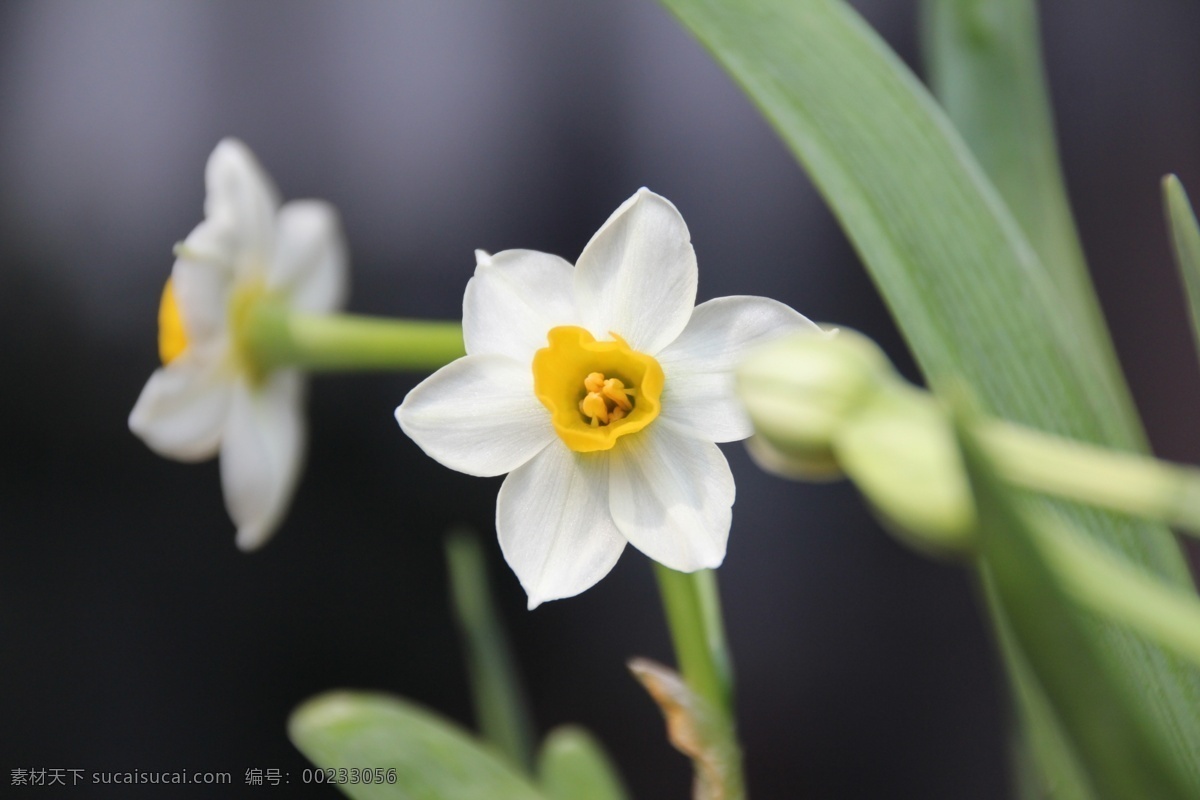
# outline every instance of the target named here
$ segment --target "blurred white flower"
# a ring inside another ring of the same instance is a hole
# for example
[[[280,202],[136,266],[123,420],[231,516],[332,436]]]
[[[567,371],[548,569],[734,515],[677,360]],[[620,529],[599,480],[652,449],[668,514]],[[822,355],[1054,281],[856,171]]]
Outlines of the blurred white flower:
[[[583,592],[609,573],[627,542],[662,564],[684,572],[720,566],[725,555],[736,486],[718,443],[745,439],[753,426],[735,395],[733,371],[747,348],[799,330],[818,331],[814,324],[784,304],[760,297],[725,297],[695,306],[697,267],[686,224],[671,202],[643,188],[618,209],[587,244],[575,267],[558,257],[533,251],[477,252],[478,266],[465,292],[463,330],[467,355],[445,367],[413,389],[395,413],[402,428],[427,454],[452,469],[480,477],[509,473],[498,495],[496,524],[502,552],[527,592],[530,607]]]
[[[280,207],[277,191],[248,148],[235,139],[220,142],[206,164],[205,218],[176,249],[177,258],[163,293],[159,314],[159,347],[163,366],[153,373],[129,417],[129,426],[155,453],[181,461],[200,461],[220,453],[220,472],[227,510],[237,526],[237,545],[248,552],[264,544],[282,520],[295,487],[305,453],[304,376],[294,368],[262,372],[247,352],[240,325],[255,303],[267,299],[298,311],[327,312],[341,307],[347,290],[347,256],[336,211],[320,201],[294,201]]]

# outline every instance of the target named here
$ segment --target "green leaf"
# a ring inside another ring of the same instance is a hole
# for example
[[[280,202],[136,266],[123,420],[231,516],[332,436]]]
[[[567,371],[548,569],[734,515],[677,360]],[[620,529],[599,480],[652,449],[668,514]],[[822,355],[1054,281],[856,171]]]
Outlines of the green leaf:
[[[1185,765],[1172,757],[1172,749],[1121,673],[1115,673],[1098,651],[1099,640],[1092,634],[1093,625],[1073,607],[1081,601],[1108,617],[1115,608],[1129,609],[1125,569],[1107,555],[1102,566],[1094,560],[1096,548],[1053,529],[1058,523],[1025,510],[1004,486],[969,427],[959,426],[960,439],[979,515],[981,544],[995,591],[1002,600],[1012,632],[1064,726],[1099,798],[1153,798],[1167,800],[1195,797]],[[1173,613],[1178,609],[1163,607],[1162,592],[1170,592],[1155,580],[1149,590],[1144,579],[1138,590],[1154,598],[1146,610]],[[1115,604],[1094,605],[1102,597],[1114,599]]]
[[[934,93],[1022,228],[1052,278],[1056,281],[1064,311],[1074,315],[1079,329],[1105,344],[1104,353],[1111,356],[1111,343],[1089,275],[1068,202],[1057,151],[1052,114],[1041,57],[1036,0],[922,0],[923,53]],[[1118,382],[1118,365],[1110,356],[1102,366]]]
[[[1177,265],[1186,289],[1195,340],[1200,349],[1200,229],[1183,185],[1175,175],[1168,175],[1163,180],[1163,192],[1169,226]]]
[[[957,133],[919,82],[863,21],[841,2],[819,0],[664,0],[714,53],[771,120],[829,202],[884,295],[928,376],[933,379],[957,375],[967,378],[996,413],[1018,421],[1040,423],[1083,438],[1133,445],[1143,438],[1133,422],[1112,412],[1111,395],[1120,389],[1088,367],[1101,345],[1080,337],[1061,316],[1059,295],[1042,265]],[[1182,574],[1177,563],[1163,568]]]
[[[1057,150],[1048,86],[1043,68],[1035,0],[922,0],[923,48],[931,88],[1029,238],[1058,287],[1064,310],[1074,315],[1078,329],[1105,345],[1103,354],[1112,355],[1111,344],[1091,282],[1069,206]],[[1038,686],[1020,676],[1029,669],[997,615],[997,633],[1020,701],[1024,741],[1016,742],[1024,750],[1026,783],[1054,785],[1056,797],[1089,797],[1078,766]],[[1119,367],[1111,356],[1097,366],[1115,376]],[[1118,398],[1128,409],[1128,394]]]
[[[737,80],[776,128],[830,204],[884,296],[927,378],[934,383],[960,375],[995,415],[1075,438],[1127,449],[1144,449],[1144,436],[1123,398],[1127,390],[1111,373],[1096,367],[1112,359],[1105,342],[1078,329],[1054,281],[951,123],[908,69],[846,4],[832,0],[663,0]],[[1109,626],[1087,634],[1106,667],[1126,674],[1148,716],[1172,737],[1178,758],[1189,760],[1195,796],[1200,796],[1200,718],[1200,673],[1174,656]],[[1182,588],[1192,584],[1177,544],[1166,528],[1060,503],[1049,504],[1061,515]]]
[[[476,537],[468,532],[458,530],[447,537],[446,548],[452,605],[465,652],[474,705],[481,734],[517,766],[527,771],[532,768],[532,724],[513,655],[500,620],[494,609],[483,552]]]
[[[996,594],[994,584],[986,570],[981,570],[981,588],[995,612],[994,625],[999,646],[1005,658],[1010,686],[1016,700],[1015,709],[1020,724],[1013,733],[1014,767],[1017,797],[1021,800],[1092,800],[1096,796],[1067,735],[1025,656]]]
[[[355,800],[543,800],[547,799],[504,761],[447,720],[403,700],[379,694],[338,691],[316,697],[297,708],[289,721],[289,736],[296,747],[318,767],[338,769],[377,768],[395,771],[395,783],[338,783],[338,789]]]
[[[538,775],[542,789],[551,800],[628,800],[629,796],[615,768],[599,743],[584,729],[574,726],[561,726],[551,731],[544,743],[538,759]]]

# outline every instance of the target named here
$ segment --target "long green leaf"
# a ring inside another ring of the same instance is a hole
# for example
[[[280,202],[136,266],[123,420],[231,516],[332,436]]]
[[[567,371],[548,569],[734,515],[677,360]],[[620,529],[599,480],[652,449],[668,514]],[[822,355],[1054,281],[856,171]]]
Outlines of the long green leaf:
[[[1055,133],[1041,55],[1036,0],[922,0],[923,53],[934,93],[1015,217],[1058,288],[1064,311],[1074,315],[1078,326],[1091,337],[1106,344],[1102,352],[1110,356],[1099,366],[1117,376],[1117,367],[1071,213],[1058,158]]]
[[[395,782],[352,783],[338,778],[338,789],[355,800],[547,800],[543,795],[499,757],[441,717],[402,700],[379,694],[343,692],[332,692],[307,701],[293,713],[288,725],[289,735],[296,747],[317,766],[336,770],[371,767],[394,771]]]
[[[1095,367],[1110,358],[1104,343],[1086,335],[1063,312],[1058,288],[950,122],[908,69],[848,6],[835,0],[662,0],[711,51],[754,100],[804,166],[833,209],[887,301],[927,377],[934,381],[961,375],[996,415],[1069,436],[1133,450],[1144,447],[1144,437],[1122,399],[1126,390],[1108,373]],[[1097,656],[1134,687],[1153,720],[1170,735],[1180,758],[1190,759],[1197,797],[1200,792],[1200,715],[1200,674],[1177,658],[1109,625],[1094,631]],[[1184,588],[1191,583],[1177,544],[1165,528],[1057,504],[1054,511],[1123,551],[1131,559]]]
[[[1009,682],[1015,700],[1015,710],[1019,724],[1012,732],[1016,789],[1019,800],[1091,800],[1096,796],[1073,746],[1024,654],[996,592],[995,583],[986,568],[980,570],[981,588],[994,612],[994,627],[1000,648],[1005,657]]]
[[[461,530],[450,533],[446,541],[447,565],[451,591],[451,601],[466,657],[467,668],[478,725],[484,738],[510,759],[514,765],[527,771],[532,769],[532,724],[523,687],[502,623],[494,609],[483,551],[476,536]]]
[[[1167,218],[1178,269],[1186,290],[1195,341],[1200,350],[1200,228],[1183,185],[1175,175],[1167,175],[1162,182]]]
[[[1089,274],[1070,209],[1058,154],[1048,87],[1042,62],[1036,0],[921,0],[922,49],[931,88],[1031,242],[1058,288],[1063,310],[1074,317],[1078,329],[1102,344],[1098,369],[1107,372],[1114,387],[1122,385],[1109,336]],[[1042,797],[1046,786],[1055,786],[1055,797],[1087,797],[1091,795],[1071,747],[1039,686],[1028,677],[1028,664],[997,607],[994,619],[998,641],[1009,669],[1022,725],[1015,738],[1017,746],[1024,749],[1024,772],[1037,765],[1022,788],[1029,797]],[[1131,414],[1131,399],[1123,391],[1118,398],[1127,414]],[[1036,794],[1028,791],[1041,784]]]
[[[1154,724],[1125,681],[1117,680],[1094,651],[1098,644],[1088,620],[1074,607],[1082,592],[1095,591],[1095,578],[1110,581],[1122,570],[1106,559],[1105,570],[1096,573],[1093,564],[1071,564],[1071,543],[1049,528],[1057,523],[1026,513],[1001,482],[969,428],[960,430],[963,453],[979,514],[981,545],[995,589],[1003,601],[1011,629],[1061,719],[1065,720],[1071,739],[1099,798],[1182,800],[1195,796],[1184,764],[1172,758],[1161,729]],[[1159,607],[1161,594],[1141,586]]]

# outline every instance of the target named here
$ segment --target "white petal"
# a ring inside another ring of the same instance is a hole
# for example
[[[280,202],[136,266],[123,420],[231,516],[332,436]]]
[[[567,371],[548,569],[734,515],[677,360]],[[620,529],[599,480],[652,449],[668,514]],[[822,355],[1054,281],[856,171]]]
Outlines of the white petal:
[[[753,425],[736,392],[736,383],[733,373],[677,373],[664,366],[665,383],[661,401],[660,421],[668,422],[676,429],[692,437],[709,442],[730,442],[745,439],[753,434]]]
[[[767,298],[748,296],[715,298],[696,307],[686,327],[679,337],[656,356],[666,377],[662,402],[662,417],[700,438],[716,442],[728,442],[746,438],[753,433],[752,423],[735,393],[734,371],[750,349],[800,330],[824,335],[816,324],[784,304]]]
[[[749,349],[801,330],[822,334],[820,327],[783,303],[768,298],[752,296],[730,296],[711,300],[696,306],[686,327],[678,338],[656,356],[661,364],[696,371],[733,371]]]
[[[608,459],[604,453],[575,453],[560,441],[555,441],[528,463],[512,472],[504,481],[497,500],[496,525],[502,552],[527,593],[530,610],[545,601],[574,596],[594,585],[612,569],[624,548],[625,540],[618,531],[609,512],[608,491]]]
[[[684,435],[660,420],[638,433],[623,438],[613,450],[610,468],[610,502],[612,514],[620,531],[634,546],[653,559],[673,569],[686,572],[719,566],[724,559],[735,492],[733,477],[724,456],[715,444]]]
[[[235,383],[225,432],[221,447],[220,470],[226,508],[238,528],[236,541],[239,548],[248,551],[261,547],[275,531],[285,515],[296,486],[303,460],[305,444],[303,410],[304,382],[299,372],[289,370],[274,372],[263,386],[254,387],[241,380]]]
[[[291,201],[280,209],[277,220],[275,252],[267,277],[267,285],[284,293],[291,307],[300,311],[317,313],[334,311],[342,307],[348,294],[349,280],[348,255],[339,217],[335,208],[326,202],[314,200]]]
[[[226,420],[231,391],[228,375],[222,372],[217,365],[200,363],[186,353],[169,366],[155,370],[141,393],[129,418],[129,428],[155,452],[165,457],[188,462],[204,460],[216,454]]]
[[[229,254],[240,277],[265,272],[274,243],[275,218],[279,203],[277,190],[248,148],[237,139],[223,139],[211,154],[206,167],[206,185],[205,216],[226,239]]]
[[[177,257],[222,267],[232,272],[234,251],[234,237],[229,225],[229,218],[226,214],[222,219],[204,219],[191,231],[184,241],[175,245],[175,253]]]
[[[468,354],[501,354],[528,365],[535,351],[547,346],[547,332],[555,326],[581,324],[574,308],[573,281],[574,267],[556,256],[529,250],[507,250],[493,255],[477,250],[477,266],[473,277],[468,283],[464,299],[463,330],[465,347]]]
[[[233,282],[233,270],[220,262],[194,258],[195,253],[185,245],[175,263],[171,273],[172,286],[190,345],[206,346],[215,339],[226,335],[226,317],[229,295]],[[204,227],[204,223],[189,237],[189,241]]]
[[[475,476],[495,476],[509,472],[527,462],[556,438],[549,412],[534,395],[531,369],[503,356],[478,355],[463,357],[442,368],[413,389],[395,413],[401,427],[428,455],[449,468]]]
[[[687,227],[676,208],[667,200],[643,188],[621,206],[591,239],[578,260],[575,273],[575,300],[585,326],[599,339],[607,339],[609,331],[620,335],[636,350],[653,355],[675,339],[685,327],[694,305],[697,285],[697,266]]]

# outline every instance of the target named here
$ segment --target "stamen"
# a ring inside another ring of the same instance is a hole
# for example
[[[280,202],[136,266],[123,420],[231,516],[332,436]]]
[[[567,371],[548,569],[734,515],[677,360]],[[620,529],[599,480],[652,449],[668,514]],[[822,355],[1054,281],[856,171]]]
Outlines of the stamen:
[[[616,335],[609,341],[597,341],[589,331],[575,326],[557,326],[547,333],[547,346],[535,352],[532,365],[535,395],[549,412],[556,432],[572,451],[586,453],[612,449],[619,438],[642,431],[659,416],[665,376],[659,363],[650,356],[633,350]]]
[[[599,371],[587,374],[583,382],[587,394],[579,403],[579,410],[589,422],[591,427],[606,425],[624,419],[633,408],[631,397],[635,392],[631,389],[626,389],[623,381],[617,378],[608,378]]]
[[[626,390],[622,381],[616,378],[604,380],[602,393],[606,397],[611,400],[621,409],[626,412],[632,409],[632,404],[628,396],[631,392]]]
[[[605,385],[605,376],[599,372],[593,372],[584,378],[584,386],[587,391],[593,393],[601,393]]]
[[[608,407],[603,397],[598,392],[589,392],[585,398],[580,401],[579,407],[584,416],[588,417],[592,426],[595,427],[601,424],[608,424],[610,421],[610,415]]]

